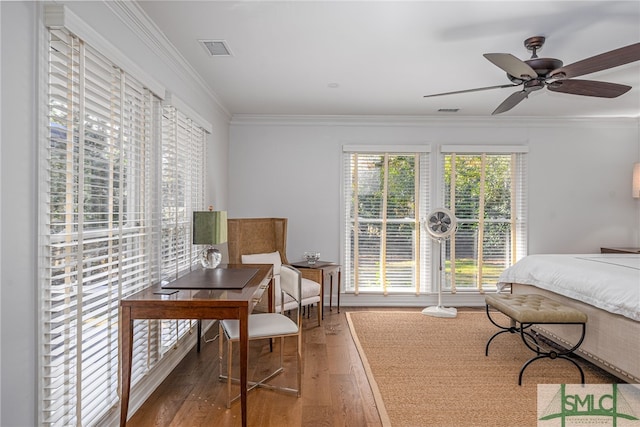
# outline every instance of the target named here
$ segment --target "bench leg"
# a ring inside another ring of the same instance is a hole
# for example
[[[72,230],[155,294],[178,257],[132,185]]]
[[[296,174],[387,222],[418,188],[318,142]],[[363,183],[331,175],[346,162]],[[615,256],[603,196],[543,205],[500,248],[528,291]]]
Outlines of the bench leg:
[[[497,323],[491,316],[489,309],[489,305],[487,303],[486,308],[486,313],[489,320],[493,324],[501,330],[494,334],[488,341],[485,348],[485,356],[488,356],[490,343],[499,335],[506,333],[516,333],[520,332],[525,334],[529,337],[538,345],[536,338],[526,330],[533,325],[523,326],[517,327],[517,323],[511,319],[511,327],[505,327]],[[539,350],[535,352],[539,354]]]
[[[581,376],[581,384],[584,384],[584,372],[577,362],[569,357],[574,351],[580,347],[584,339],[586,331],[586,323],[579,323],[582,327],[582,332],[578,343],[571,348],[563,351],[557,351],[541,352],[539,347],[536,341],[536,348],[533,348],[530,343],[526,340],[524,331],[525,327],[521,324],[521,336],[523,341],[528,348],[537,353],[537,355],[526,362],[520,370],[518,384],[522,386],[522,379],[524,371],[530,364],[539,359],[546,358],[554,359],[559,358],[567,360],[577,367]],[[529,327],[534,324],[528,324]]]

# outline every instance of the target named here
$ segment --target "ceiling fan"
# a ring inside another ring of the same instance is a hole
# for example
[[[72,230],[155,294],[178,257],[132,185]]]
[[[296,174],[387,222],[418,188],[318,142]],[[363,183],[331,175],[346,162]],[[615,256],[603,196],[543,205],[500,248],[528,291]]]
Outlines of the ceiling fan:
[[[528,97],[529,93],[546,87],[551,91],[577,95],[610,98],[615,98],[630,90],[631,86],[607,82],[573,79],[576,77],[612,68],[640,60],[640,42],[607,52],[564,66],[562,61],[554,58],[539,58],[537,53],[542,47],[546,38],[542,36],[535,36],[524,40],[524,46],[533,53],[530,59],[523,61],[508,53],[487,53],[482,55],[495,65],[507,72],[507,76],[512,83],[508,84],[428,95],[424,98],[504,88],[522,86],[521,90],[510,95],[493,111],[492,115],[499,114],[510,110],[522,101]]]

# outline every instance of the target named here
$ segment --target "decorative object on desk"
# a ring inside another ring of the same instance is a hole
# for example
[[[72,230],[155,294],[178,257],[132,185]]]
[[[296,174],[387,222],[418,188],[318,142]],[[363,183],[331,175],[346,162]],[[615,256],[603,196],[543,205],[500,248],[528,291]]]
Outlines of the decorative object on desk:
[[[304,253],[304,257],[306,260],[308,264],[313,265],[320,259],[320,253],[316,251],[308,251]]]
[[[632,186],[632,196],[635,198],[640,198],[640,162],[636,163],[635,163],[633,171]]]
[[[207,245],[201,253],[200,258],[203,268],[216,268],[220,263],[222,259],[222,255],[220,251],[212,245],[224,243],[227,241],[227,211],[216,211],[210,206],[208,211],[193,211],[193,244],[202,244]]]
[[[457,313],[456,307],[442,307],[442,273],[444,261],[442,251],[442,242],[454,234],[457,228],[457,218],[447,209],[443,208],[439,208],[430,213],[424,226],[430,237],[438,242],[439,264],[439,270],[437,274],[438,302],[437,306],[431,306],[424,309],[422,313],[430,316],[451,318],[456,317]]]

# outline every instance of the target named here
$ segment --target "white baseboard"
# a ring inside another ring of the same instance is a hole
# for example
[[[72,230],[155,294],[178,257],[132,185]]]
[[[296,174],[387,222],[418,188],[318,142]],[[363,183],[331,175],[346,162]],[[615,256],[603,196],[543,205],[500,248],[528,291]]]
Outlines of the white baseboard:
[[[421,295],[407,294],[401,295],[361,294],[357,295],[351,294],[341,294],[340,303],[341,307],[346,307],[350,306],[357,307],[424,307],[437,305],[438,301],[437,295]],[[456,307],[481,307],[485,305],[484,299],[484,295],[476,293],[459,292],[453,295],[451,294],[442,294],[442,305]],[[333,307],[338,302],[335,296],[333,298]],[[328,306],[328,298],[325,298],[325,306]]]

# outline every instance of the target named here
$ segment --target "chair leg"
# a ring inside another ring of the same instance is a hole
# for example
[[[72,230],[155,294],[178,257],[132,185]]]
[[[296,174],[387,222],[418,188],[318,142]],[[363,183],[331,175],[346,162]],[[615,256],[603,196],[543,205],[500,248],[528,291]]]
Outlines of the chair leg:
[[[271,385],[267,382],[284,371],[284,357],[285,337],[277,337],[280,341],[279,367],[273,371],[267,376],[260,380],[256,381],[248,381],[247,392],[259,387],[274,390],[278,390],[287,393],[294,393],[299,397],[301,396],[302,368],[302,356],[301,352],[302,346],[302,338],[300,333],[297,338],[297,353],[296,357],[297,371],[297,390],[292,388]],[[219,378],[227,381],[227,408],[231,408],[231,403],[239,399],[240,395],[231,398],[231,386],[232,382],[239,384],[239,379],[231,377],[232,367],[232,361],[233,341],[227,339],[227,371],[225,376],[221,369]]]
[[[223,370],[222,372],[223,358],[223,347],[224,331],[219,321],[218,345],[219,349],[218,350],[219,358],[218,356],[219,366],[219,378],[222,378]]]
[[[284,370],[284,341],[285,341],[284,337],[281,337],[279,338],[280,342],[280,353],[279,357],[280,361],[279,369],[282,370]]]
[[[227,338],[221,325],[219,327],[218,343],[219,341],[219,379],[227,379],[227,408],[231,408],[231,384],[232,376],[231,378],[232,362],[232,341]],[[225,337],[227,342],[227,349],[226,353],[227,357],[227,366],[226,377],[223,371],[224,344]]]
[[[298,384],[297,389],[297,397],[301,397],[302,374],[302,335],[298,333],[297,340],[297,380]]]
[[[321,326],[322,323],[323,311],[322,301],[321,301],[319,302],[318,303],[318,326]]]
[[[230,408],[232,399],[231,396],[232,369],[232,348],[233,348],[231,340],[227,340],[228,345],[227,350],[227,408]]]

